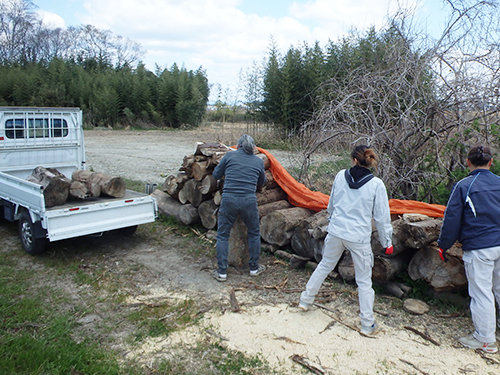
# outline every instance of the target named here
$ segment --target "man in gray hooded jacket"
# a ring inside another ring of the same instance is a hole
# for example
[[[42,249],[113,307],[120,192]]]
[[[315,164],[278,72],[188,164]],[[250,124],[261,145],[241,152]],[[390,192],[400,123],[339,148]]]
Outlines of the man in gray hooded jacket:
[[[250,276],[256,276],[264,272],[265,267],[259,264],[261,242],[259,217],[256,194],[257,188],[266,182],[265,170],[263,161],[254,154],[255,144],[253,138],[248,135],[244,135],[237,141],[237,152],[228,152],[221,160],[213,172],[213,177],[218,180],[224,177],[224,184],[218,220],[217,241],[216,248],[217,252],[218,270],[214,271],[213,275],[216,280],[223,282],[227,280],[229,242],[230,231],[239,215],[247,227],[250,272]]]

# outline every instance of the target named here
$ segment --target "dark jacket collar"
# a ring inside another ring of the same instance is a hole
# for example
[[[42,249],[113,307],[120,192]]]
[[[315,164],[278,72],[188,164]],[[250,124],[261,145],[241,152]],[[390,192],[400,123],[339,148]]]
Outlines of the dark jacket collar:
[[[358,189],[372,179],[374,176],[371,171],[367,168],[356,165],[349,169],[345,170],[345,177],[351,189]]]

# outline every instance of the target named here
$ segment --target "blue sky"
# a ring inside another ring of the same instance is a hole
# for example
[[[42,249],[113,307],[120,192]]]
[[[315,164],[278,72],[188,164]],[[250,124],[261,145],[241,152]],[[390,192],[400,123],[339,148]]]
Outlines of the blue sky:
[[[147,51],[142,60],[149,70],[155,70],[155,64],[168,68],[174,63],[185,66],[188,70],[195,70],[202,66],[206,71],[210,83],[235,91],[240,70],[249,68],[254,61],[260,61],[265,57],[272,36],[283,53],[292,45],[296,46],[305,41],[312,45],[317,40],[323,48],[330,39],[336,41],[354,27],[361,31],[372,25],[378,27],[383,25],[387,14],[396,6],[396,0],[201,0],[33,0],[45,22],[57,27],[78,26],[82,24],[91,24],[101,29],[111,30],[114,34],[129,38],[139,43]],[[399,0],[400,3],[417,4],[414,8],[423,18],[438,24],[442,0]]]

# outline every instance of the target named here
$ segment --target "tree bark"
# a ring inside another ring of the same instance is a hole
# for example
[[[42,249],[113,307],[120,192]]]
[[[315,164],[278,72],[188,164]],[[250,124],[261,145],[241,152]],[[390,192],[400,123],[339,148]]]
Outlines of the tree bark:
[[[64,204],[69,196],[69,191],[71,180],[56,170],[52,169],[50,170],[40,166],[34,169],[31,175],[27,177],[27,180],[38,184],[42,185],[45,204],[46,207],[51,207]]]
[[[287,196],[285,192],[280,188],[276,188],[278,189],[269,189],[261,192],[257,192],[256,194],[257,198],[257,203],[258,205],[262,205],[280,200],[287,200]]]
[[[292,206],[287,200],[280,200],[278,201],[277,201],[261,205],[258,206],[259,216],[259,218],[261,218],[272,212],[276,211],[277,210],[289,208]]]
[[[260,224],[262,237],[266,242],[282,246],[290,243],[294,228],[297,226],[300,221],[312,215],[314,212],[306,208],[296,207],[284,209],[275,211],[263,217]]]

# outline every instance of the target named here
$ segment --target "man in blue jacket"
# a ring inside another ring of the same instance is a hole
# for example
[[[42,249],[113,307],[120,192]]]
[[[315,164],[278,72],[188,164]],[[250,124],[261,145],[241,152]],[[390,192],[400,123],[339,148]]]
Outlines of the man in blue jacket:
[[[223,282],[227,280],[228,257],[230,231],[239,215],[247,227],[250,272],[250,276],[257,276],[265,271],[265,266],[259,264],[261,242],[259,214],[257,205],[256,190],[266,182],[265,170],[263,161],[254,154],[255,144],[253,138],[248,135],[242,135],[237,143],[237,152],[227,152],[214,170],[213,177],[218,180],[224,177],[224,182],[221,205],[219,211],[216,249],[217,253],[218,269],[214,271],[213,275],[216,280]]]
[[[492,154],[489,147],[477,146],[471,148],[468,155],[467,164],[471,173],[455,185],[450,196],[445,213],[440,235],[438,241],[441,259],[447,261],[446,252],[457,240],[462,244],[464,264],[469,287],[469,294],[471,298],[470,308],[475,331],[467,337],[460,338],[459,342],[466,347],[482,350],[489,353],[496,353],[498,350],[495,337],[496,323],[500,331],[500,319],[496,322],[495,297],[500,306],[500,177],[494,174],[489,170],[492,164]]]

